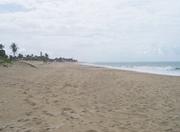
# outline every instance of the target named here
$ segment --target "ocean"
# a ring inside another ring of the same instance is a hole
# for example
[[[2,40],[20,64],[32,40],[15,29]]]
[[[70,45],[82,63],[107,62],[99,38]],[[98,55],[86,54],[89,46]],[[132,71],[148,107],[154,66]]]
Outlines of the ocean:
[[[156,74],[165,75],[176,76],[180,76],[180,62],[112,62],[114,63],[106,62],[98,62],[94,63],[84,63],[82,64],[89,65],[99,67],[109,68],[114,69],[124,70],[140,72],[147,73]]]

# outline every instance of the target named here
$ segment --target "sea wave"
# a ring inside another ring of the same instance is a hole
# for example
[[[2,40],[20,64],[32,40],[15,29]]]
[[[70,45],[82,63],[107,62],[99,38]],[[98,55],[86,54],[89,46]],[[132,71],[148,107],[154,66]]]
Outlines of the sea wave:
[[[147,66],[141,65],[142,66],[138,65],[139,66],[135,65],[134,66],[132,65],[124,65],[116,66],[108,64],[98,64],[86,63],[82,63],[82,65],[86,65],[90,66],[99,67],[113,69],[121,70],[132,71],[145,73],[154,74],[164,75],[175,76],[180,76],[180,69],[179,67],[167,66],[149,66],[145,65]]]

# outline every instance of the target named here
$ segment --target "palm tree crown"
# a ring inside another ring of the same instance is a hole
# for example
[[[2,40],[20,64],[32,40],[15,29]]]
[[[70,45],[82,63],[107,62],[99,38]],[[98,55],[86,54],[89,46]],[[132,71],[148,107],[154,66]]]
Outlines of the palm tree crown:
[[[14,57],[18,49],[17,45],[14,43],[12,43],[10,47],[14,55]]]

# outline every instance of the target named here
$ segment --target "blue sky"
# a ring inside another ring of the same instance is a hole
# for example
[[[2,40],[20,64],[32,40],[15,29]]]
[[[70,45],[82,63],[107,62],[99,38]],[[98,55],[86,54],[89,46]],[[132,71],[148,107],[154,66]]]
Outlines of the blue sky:
[[[4,43],[8,52],[11,53],[8,48],[11,42],[16,42],[20,47],[19,52],[25,54],[30,53],[39,54],[40,51],[48,52],[51,57],[62,56],[77,58],[82,61],[88,61],[92,62],[97,61],[173,61],[180,60],[180,36],[179,38],[180,30],[180,0],[110,0],[67,0],[69,1],[59,0],[0,0],[0,42]]]
[[[21,5],[14,3],[3,3],[5,4],[0,4],[0,13],[13,13],[17,12],[26,11],[24,7]]]

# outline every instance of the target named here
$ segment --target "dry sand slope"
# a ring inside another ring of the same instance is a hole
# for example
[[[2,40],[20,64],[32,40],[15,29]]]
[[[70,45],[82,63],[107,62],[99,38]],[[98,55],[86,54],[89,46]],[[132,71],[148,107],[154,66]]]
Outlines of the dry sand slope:
[[[76,64],[57,64],[59,63],[49,64],[32,63],[38,67],[35,68],[23,63],[17,63],[11,67],[8,68],[0,67],[0,131],[5,132],[180,132],[180,77],[171,77],[137,73],[89,67]]]

